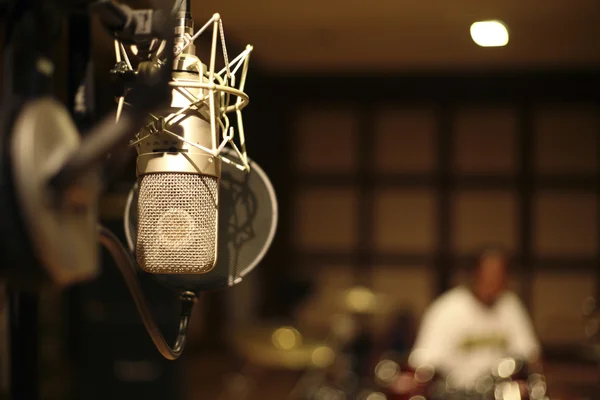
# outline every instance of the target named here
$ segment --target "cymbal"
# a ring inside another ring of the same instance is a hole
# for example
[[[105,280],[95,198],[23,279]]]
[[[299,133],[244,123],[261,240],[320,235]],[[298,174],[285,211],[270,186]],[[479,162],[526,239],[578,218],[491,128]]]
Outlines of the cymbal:
[[[354,286],[342,292],[339,300],[346,311],[355,314],[378,315],[387,314],[391,311],[392,303],[387,294],[379,292],[376,292],[364,286]]]
[[[325,368],[332,364],[335,358],[334,350],[324,341],[304,336],[295,328],[290,326],[271,324],[267,325],[261,324],[239,330],[231,339],[238,352],[252,363],[265,367],[278,368],[292,370],[300,370],[308,368]]]

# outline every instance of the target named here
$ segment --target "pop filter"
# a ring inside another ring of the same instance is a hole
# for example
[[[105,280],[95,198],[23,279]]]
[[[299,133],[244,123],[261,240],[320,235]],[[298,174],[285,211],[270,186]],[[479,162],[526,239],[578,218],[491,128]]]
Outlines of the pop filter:
[[[151,274],[160,282],[170,287],[197,292],[231,286],[240,282],[263,258],[271,244],[276,230],[278,217],[278,206],[274,190],[268,177],[258,164],[249,159],[250,172],[244,171],[234,164],[223,163],[219,189],[217,262],[213,269],[203,274]],[[133,254],[136,248],[138,219],[138,201],[139,187],[136,182],[130,191],[124,212],[124,229],[129,249]],[[227,158],[235,162],[240,161],[234,151],[224,148]]]

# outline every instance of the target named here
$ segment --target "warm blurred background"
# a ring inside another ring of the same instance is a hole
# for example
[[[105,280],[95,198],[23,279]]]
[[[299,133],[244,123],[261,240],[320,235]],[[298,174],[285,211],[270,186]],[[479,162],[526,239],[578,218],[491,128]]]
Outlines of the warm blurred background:
[[[600,297],[599,177],[600,127],[600,4],[597,0],[413,1],[290,1],[194,0],[192,10],[198,28],[216,11],[223,16],[228,44],[235,53],[249,43],[255,45],[247,89],[252,101],[246,111],[248,153],[270,176],[279,199],[279,228],[274,243],[261,265],[236,288],[201,295],[193,322],[190,343],[180,362],[162,361],[145,332],[119,274],[107,258],[102,278],[62,294],[45,293],[42,333],[44,354],[43,399],[286,399],[294,389],[319,379],[314,367],[328,365],[333,347],[326,339],[335,329],[355,334],[344,355],[361,363],[355,370],[357,384],[368,386],[368,375],[385,350],[408,351],[425,307],[443,291],[466,280],[476,250],[486,243],[504,244],[515,255],[510,283],[530,313],[543,348],[548,384],[557,399],[598,399],[598,363],[587,346],[593,330],[586,318],[586,304]],[[105,82],[114,58],[110,37],[94,21],[93,46],[97,118],[114,108],[114,102]],[[100,204],[103,221],[117,232],[122,232],[122,211],[136,171],[130,165]],[[509,29],[510,41],[505,47],[477,47],[468,31],[473,21],[501,19]],[[144,286],[165,329],[175,329],[177,300],[174,294],[149,278]],[[298,330],[309,355],[303,355],[294,329],[274,332],[285,325]]]

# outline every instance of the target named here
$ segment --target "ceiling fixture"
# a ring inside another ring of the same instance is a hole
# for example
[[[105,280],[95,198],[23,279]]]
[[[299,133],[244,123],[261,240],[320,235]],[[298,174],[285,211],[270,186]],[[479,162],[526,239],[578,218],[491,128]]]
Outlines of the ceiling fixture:
[[[509,40],[509,36],[507,28],[501,21],[495,20],[489,20],[485,21],[479,21],[472,24],[470,28],[471,37],[476,44],[482,47],[498,47],[505,46]]]

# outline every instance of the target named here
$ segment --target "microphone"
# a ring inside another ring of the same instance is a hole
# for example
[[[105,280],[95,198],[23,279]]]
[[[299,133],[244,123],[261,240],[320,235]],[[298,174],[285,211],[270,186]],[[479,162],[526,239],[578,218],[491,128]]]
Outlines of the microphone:
[[[247,156],[241,110],[248,104],[249,99],[244,91],[251,45],[230,61],[224,39],[223,24],[219,14],[214,14],[204,26],[195,32],[188,1],[184,1],[175,12],[172,79],[172,100],[169,106],[148,116],[148,123],[130,144],[137,150],[136,168],[137,182],[130,192],[124,217],[125,229],[129,250],[134,254],[139,268],[171,288],[195,293],[235,285],[260,262],[271,244],[277,225],[277,201],[270,181],[260,167]],[[212,26],[212,42],[207,52],[210,56],[205,65],[196,55],[194,41]],[[114,48],[118,66],[131,65],[127,52],[121,43]],[[140,55],[135,45],[128,50],[143,61],[148,55]],[[217,53],[222,55],[223,69],[216,71]],[[235,112],[236,130],[231,126],[230,119]],[[126,102],[122,96],[118,104],[118,112]],[[124,71],[124,76],[132,76],[130,71]],[[161,57],[159,49],[153,57]]]
[[[132,27],[121,29],[119,24],[113,24],[120,32],[115,35],[116,66],[110,72],[121,79],[116,116],[118,126],[122,117],[128,115],[123,108],[133,106],[126,99],[137,99],[138,109],[133,105],[135,115],[139,114],[139,104],[144,104],[144,92],[140,93],[139,77],[145,77],[151,82],[155,73],[166,71],[162,66],[171,65],[167,106],[147,114],[147,123],[129,144],[137,150],[136,169],[137,183],[130,193],[124,219],[129,251],[106,229],[99,229],[99,240],[111,253],[124,278],[148,332],[159,352],[168,359],[178,359],[185,345],[190,314],[198,292],[236,284],[262,259],[272,241],[277,221],[277,205],[272,186],[260,168],[247,157],[241,110],[250,102],[244,90],[251,45],[229,62],[221,18],[217,13],[195,33],[188,0],[178,0],[171,14],[175,18],[174,31],[167,42],[148,38],[147,33],[138,29],[144,18],[137,18]],[[138,267],[161,282],[180,291],[182,308],[176,339],[173,347],[167,344],[152,316],[136,278]],[[209,61],[206,66],[195,54],[194,41],[211,26],[212,32]],[[215,70],[218,42],[225,66],[219,71]],[[229,117],[234,113],[237,124],[238,146]],[[229,223],[239,219],[240,210],[248,211],[241,226]],[[222,185],[222,167],[227,167],[226,184]],[[222,188],[228,205],[220,208]],[[134,70],[130,55],[137,57],[138,64]],[[147,17],[153,26],[158,19]],[[132,43],[129,34],[133,28],[134,33]],[[142,17],[151,13],[138,12]],[[130,252],[135,254],[136,265]]]
[[[152,117],[153,121],[140,132],[138,137],[143,137],[135,145],[138,154],[136,166],[139,183],[138,226],[137,231],[136,256],[139,266],[146,272],[158,274],[177,274],[206,273],[215,266],[216,260],[219,189],[219,181],[221,174],[221,160],[209,151],[198,148],[195,144],[210,149],[217,141],[218,130],[210,128],[220,116],[220,110],[216,107],[211,110],[205,102],[195,106],[197,99],[204,99],[209,95],[207,89],[189,88],[184,90],[174,88],[170,107]],[[195,45],[191,43],[174,60],[172,81],[185,84],[196,83],[208,83],[205,67],[195,55]],[[178,13],[175,28],[175,48],[182,48],[187,35],[193,35],[194,25],[185,2]],[[218,101],[215,93],[211,98],[214,103]]]
[[[130,46],[129,51],[141,60],[137,70],[150,59],[160,61],[162,51],[173,52],[171,105],[148,116],[148,123],[129,144],[137,149],[136,169],[137,181],[130,192],[125,210],[124,225],[129,251],[134,254],[139,268],[167,286],[181,292],[182,315],[174,347],[168,346],[150,317],[130,272],[134,266],[132,260],[114,238],[104,233],[103,238],[110,247],[134,298],[147,329],[157,348],[167,359],[175,359],[181,354],[185,340],[190,309],[198,292],[233,286],[257,266],[272,243],[277,224],[277,202],[272,185],[263,170],[247,156],[241,110],[250,102],[244,90],[251,45],[229,62],[221,18],[217,13],[195,34],[188,1],[184,1],[176,13],[174,45],[170,47],[155,42],[141,51],[139,44]],[[135,75],[123,42],[115,40],[116,66],[113,71],[127,80]],[[194,41],[212,26],[212,39],[207,66],[195,54]],[[216,56],[219,44],[225,67],[216,72]],[[118,100],[117,117],[126,105],[125,92]],[[235,114],[238,143],[234,140],[236,132],[230,122],[230,114]]]
[[[248,159],[250,171],[246,172],[229,163],[223,163],[219,188],[219,197],[217,239],[217,254],[215,267],[207,273],[199,274],[154,274],[155,279],[167,286],[181,290],[194,292],[235,286],[249,273],[253,270],[264,257],[274,238],[278,220],[278,205],[273,187],[266,173],[253,160]],[[125,207],[124,220],[124,230],[129,251],[135,253],[141,205],[139,201],[139,185],[135,184],[130,191]],[[231,160],[235,160],[236,156],[232,150],[224,148],[223,153]]]

